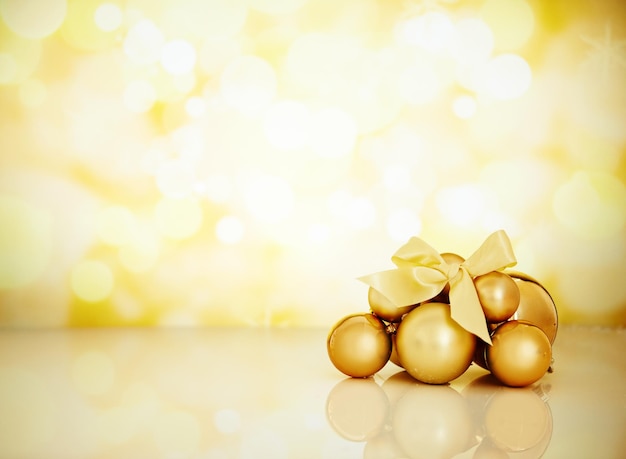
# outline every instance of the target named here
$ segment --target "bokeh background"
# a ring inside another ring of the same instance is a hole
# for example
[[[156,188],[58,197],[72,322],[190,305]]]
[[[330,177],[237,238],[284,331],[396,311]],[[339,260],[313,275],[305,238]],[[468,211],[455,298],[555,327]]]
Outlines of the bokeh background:
[[[356,277],[391,267],[390,255],[411,236],[419,236],[439,250],[469,256],[493,230],[504,229],[510,237],[519,262],[515,268],[541,280],[555,298],[562,323],[626,326],[626,5],[623,1],[411,0],[0,0],[0,327],[159,326],[328,326],[345,314],[367,310],[367,289]]]

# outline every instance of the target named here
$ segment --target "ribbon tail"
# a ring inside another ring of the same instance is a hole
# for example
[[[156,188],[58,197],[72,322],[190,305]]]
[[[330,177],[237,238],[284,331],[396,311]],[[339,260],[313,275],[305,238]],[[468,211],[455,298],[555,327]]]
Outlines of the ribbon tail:
[[[484,314],[474,285],[470,275],[465,269],[460,269],[457,275],[451,282],[450,295],[451,318],[466,330],[475,335],[487,343],[491,345],[491,341]]]
[[[433,297],[439,293],[445,286],[447,279],[443,273],[436,269],[420,266],[415,267],[407,267],[383,271],[358,278],[358,279],[381,293],[395,305],[399,307],[416,304]]]

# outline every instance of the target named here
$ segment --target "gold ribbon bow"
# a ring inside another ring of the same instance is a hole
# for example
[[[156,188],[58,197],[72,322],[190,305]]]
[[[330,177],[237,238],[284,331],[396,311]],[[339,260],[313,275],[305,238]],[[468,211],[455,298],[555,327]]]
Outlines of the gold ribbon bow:
[[[484,315],[472,278],[494,271],[498,271],[513,266],[517,263],[509,238],[502,229],[491,234],[475,252],[461,264],[447,263],[435,249],[419,238],[413,237],[392,256],[392,261],[398,268],[363,276],[358,279],[381,293],[394,304],[401,307],[419,303],[432,298],[442,291],[446,284],[450,283],[450,305],[452,319],[468,331],[477,336],[487,343],[492,344]]]

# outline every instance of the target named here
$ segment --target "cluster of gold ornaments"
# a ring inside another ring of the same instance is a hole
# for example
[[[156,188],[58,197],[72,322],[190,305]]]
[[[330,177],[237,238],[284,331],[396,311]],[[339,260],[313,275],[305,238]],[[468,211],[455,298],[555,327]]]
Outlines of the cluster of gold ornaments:
[[[368,377],[379,371],[390,361],[406,370],[414,379],[429,384],[444,384],[462,375],[473,362],[489,371],[504,385],[516,387],[527,386],[539,380],[552,366],[552,347],[558,327],[558,318],[555,304],[547,291],[537,280],[519,271],[503,271],[516,263],[506,232],[500,231],[491,235],[479,249],[467,260],[456,254],[437,252],[420,239],[414,237],[391,258],[398,268],[360,278],[370,286],[368,293],[369,312],[348,315],[335,324],[328,335],[327,350],[331,361],[338,370],[351,377]]]

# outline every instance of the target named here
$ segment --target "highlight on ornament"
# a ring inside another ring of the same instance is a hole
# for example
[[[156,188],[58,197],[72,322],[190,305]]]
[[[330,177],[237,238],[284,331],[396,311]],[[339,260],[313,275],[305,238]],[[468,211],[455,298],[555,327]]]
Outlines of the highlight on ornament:
[[[556,306],[550,294],[540,282],[527,274],[509,269],[517,263],[509,238],[502,229],[491,234],[468,259],[452,253],[440,253],[421,239],[413,237],[391,257],[396,268],[358,278],[369,286],[368,295],[369,311],[350,315],[339,320],[330,330],[327,340],[327,352],[332,363],[342,373],[355,378],[366,378],[380,371],[389,361],[402,368],[417,381],[430,384],[445,384],[459,377],[473,364],[488,370],[502,384],[513,387],[529,386],[539,380],[553,367],[552,348],[558,330],[558,316]]]

